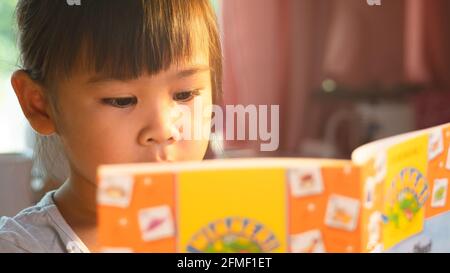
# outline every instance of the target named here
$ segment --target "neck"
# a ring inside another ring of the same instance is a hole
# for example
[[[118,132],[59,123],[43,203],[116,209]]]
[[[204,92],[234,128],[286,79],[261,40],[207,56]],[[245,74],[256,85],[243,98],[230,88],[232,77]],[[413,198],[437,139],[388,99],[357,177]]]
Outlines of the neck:
[[[96,186],[95,182],[91,182],[75,172],[71,172],[71,176],[56,192],[54,196],[56,204],[60,212],[69,225],[73,227],[84,227],[95,226],[97,218],[96,203]]]

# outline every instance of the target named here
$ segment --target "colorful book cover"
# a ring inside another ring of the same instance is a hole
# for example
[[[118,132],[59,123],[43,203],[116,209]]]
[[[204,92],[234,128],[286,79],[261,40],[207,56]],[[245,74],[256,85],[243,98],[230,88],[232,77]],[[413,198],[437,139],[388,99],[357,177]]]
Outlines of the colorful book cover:
[[[322,159],[278,158],[226,159],[184,163],[109,165],[101,166],[98,171],[98,240],[104,252],[212,252],[251,253],[268,252],[435,252],[450,251],[450,219],[447,188],[450,175],[450,125],[445,125],[376,142],[355,150],[352,161]]]

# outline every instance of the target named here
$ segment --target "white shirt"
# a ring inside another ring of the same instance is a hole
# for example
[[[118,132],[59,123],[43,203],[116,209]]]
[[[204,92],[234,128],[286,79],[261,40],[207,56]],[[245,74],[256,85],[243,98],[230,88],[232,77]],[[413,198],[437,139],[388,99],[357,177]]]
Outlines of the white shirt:
[[[89,250],[63,218],[54,202],[53,196],[56,191],[51,191],[44,196],[39,203],[22,211],[13,217],[4,217],[0,218],[0,253],[9,252],[56,253],[89,253]]]

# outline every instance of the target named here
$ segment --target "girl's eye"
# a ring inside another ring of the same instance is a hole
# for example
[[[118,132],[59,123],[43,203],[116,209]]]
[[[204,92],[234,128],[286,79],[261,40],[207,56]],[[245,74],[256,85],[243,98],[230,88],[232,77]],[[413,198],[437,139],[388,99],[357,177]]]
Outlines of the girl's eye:
[[[109,105],[120,108],[125,108],[136,105],[137,103],[137,98],[135,97],[123,97],[121,98],[106,98],[102,99],[102,102]]]
[[[200,94],[199,90],[193,90],[191,91],[184,91],[176,93],[173,95],[173,99],[176,101],[181,102],[187,102],[191,100],[195,97],[199,95]]]

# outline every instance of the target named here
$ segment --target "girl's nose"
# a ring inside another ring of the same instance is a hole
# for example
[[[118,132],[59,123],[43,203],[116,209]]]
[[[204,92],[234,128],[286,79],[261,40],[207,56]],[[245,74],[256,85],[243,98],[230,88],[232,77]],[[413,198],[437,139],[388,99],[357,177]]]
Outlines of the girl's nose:
[[[157,130],[147,129],[143,131],[139,137],[139,143],[144,146],[155,145],[169,145],[174,143],[178,140],[177,136],[174,136],[177,134],[168,131],[167,133],[159,132],[158,133]],[[163,130],[159,130],[158,131],[162,131]]]
[[[163,113],[159,112],[154,115],[152,119],[147,125],[146,127],[141,130],[139,134],[138,139],[139,144],[144,146],[155,145],[169,145],[174,143],[180,140],[180,133],[171,118],[169,113]]]
[[[175,127],[169,125],[165,125],[164,128],[160,127],[158,128],[152,127],[148,127],[142,130],[139,135],[138,140],[140,145],[146,146],[153,145],[168,145],[173,144],[180,139],[180,134]]]

